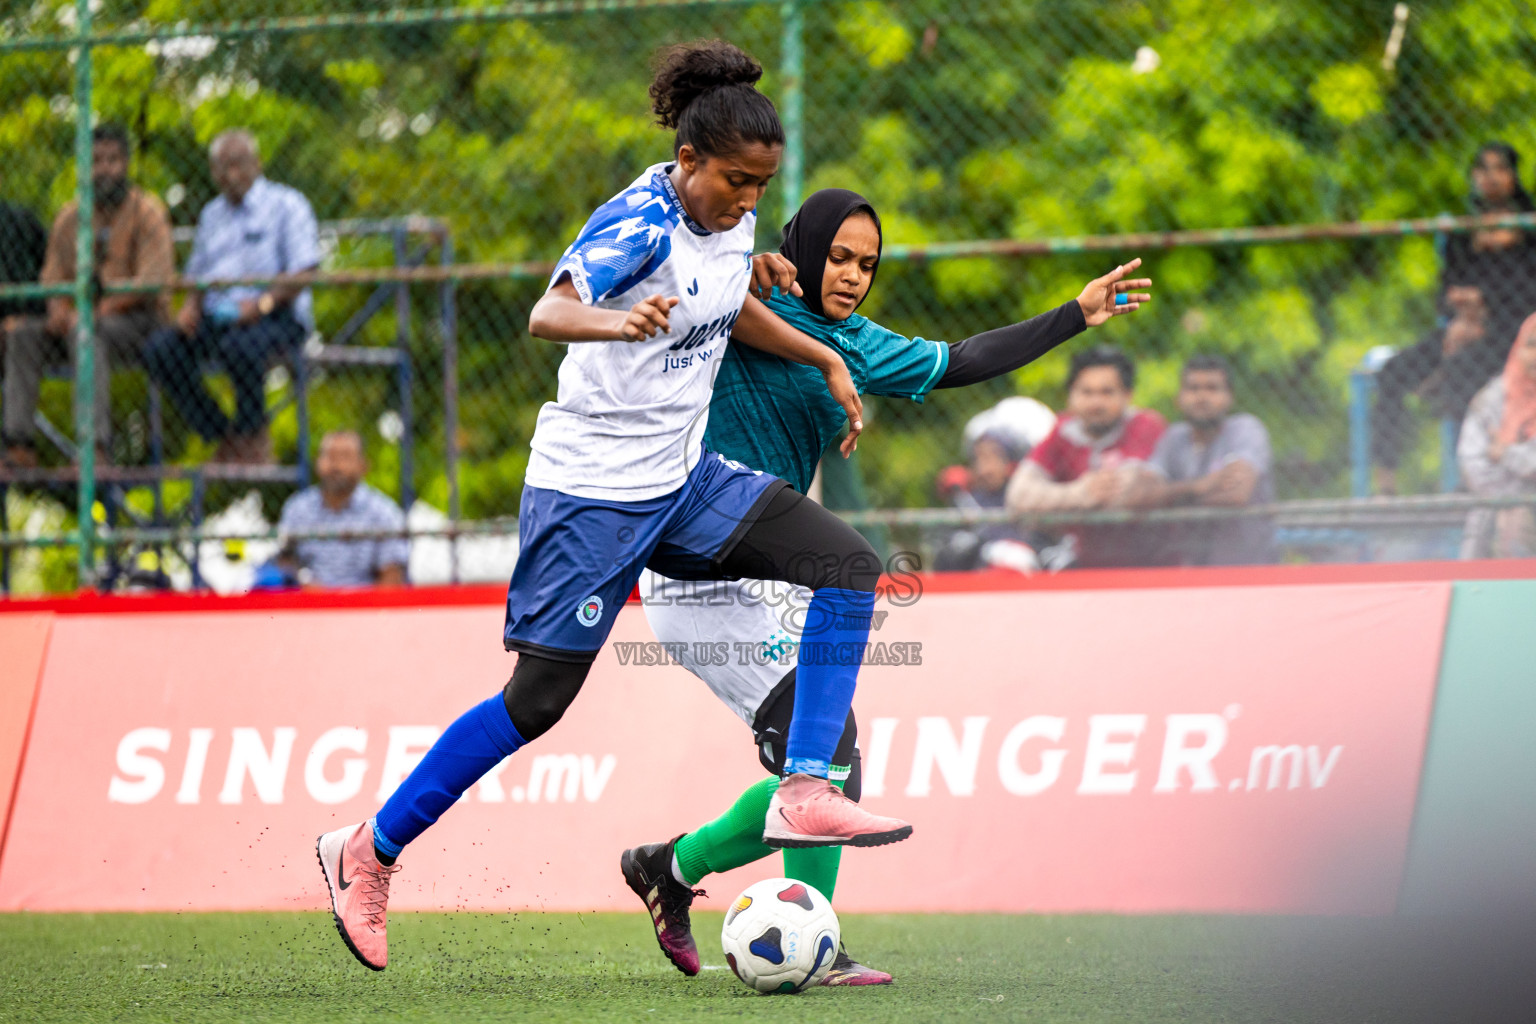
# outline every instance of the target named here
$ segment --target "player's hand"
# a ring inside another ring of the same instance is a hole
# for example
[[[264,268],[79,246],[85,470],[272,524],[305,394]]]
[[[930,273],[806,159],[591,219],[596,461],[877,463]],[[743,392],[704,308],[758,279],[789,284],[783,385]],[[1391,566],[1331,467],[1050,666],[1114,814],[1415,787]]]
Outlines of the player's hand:
[[[862,417],[862,401],[845,363],[840,358],[822,372],[829,392],[842,407],[848,419],[849,431],[840,444],[839,449],[844,458],[849,457],[857,448],[857,439],[863,428]]]
[[[752,257],[752,280],[748,291],[761,301],[766,301],[775,287],[780,291],[800,297],[804,293],[796,278],[798,268],[780,253],[765,253]]]
[[[1111,317],[1136,311],[1140,305],[1151,300],[1151,294],[1143,289],[1151,288],[1152,280],[1144,278],[1124,280],[1125,275],[1139,267],[1143,261],[1137,258],[1088,283],[1077,299],[1088,327],[1097,326],[1108,321]],[[1125,302],[1117,305],[1117,298],[1124,294]]]
[[[665,297],[657,293],[637,303],[627,313],[619,329],[622,340],[633,342],[642,341],[670,331],[669,313],[681,300],[677,297]]]

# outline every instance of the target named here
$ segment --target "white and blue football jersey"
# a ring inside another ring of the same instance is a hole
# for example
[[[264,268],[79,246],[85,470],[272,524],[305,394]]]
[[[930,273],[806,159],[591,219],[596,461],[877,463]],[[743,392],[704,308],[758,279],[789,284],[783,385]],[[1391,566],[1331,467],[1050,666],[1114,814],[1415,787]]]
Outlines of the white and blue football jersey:
[[[634,502],[667,494],[682,486],[699,457],[715,375],[747,291],[756,214],[748,214],[734,229],[719,233],[706,232],[687,216],[666,171],[672,164],[657,164],[594,213],[554,269],[550,284],[568,276],[585,304],[623,311],[653,294],[681,299],[669,316],[671,332],[639,342],[585,342],[570,345],[559,369],[557,399],[542,406],[532,443],[525,483],[581,497]]]

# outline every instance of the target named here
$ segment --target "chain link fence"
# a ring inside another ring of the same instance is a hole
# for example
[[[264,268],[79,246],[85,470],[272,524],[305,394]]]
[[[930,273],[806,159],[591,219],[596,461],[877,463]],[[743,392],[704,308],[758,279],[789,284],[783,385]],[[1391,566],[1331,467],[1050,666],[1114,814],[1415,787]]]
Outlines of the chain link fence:
[[[37,467],[5,470],[6,533],[15,590],[68,589],[109,569],[93,540],[141,526],[186,542],[164,567],[186,574],[198,525],[239,508],[226,530],[266,538],[284,499],[308,477],[319,436],[344,427],[364,434],[374,486],[420,511],[411,523],[425,531],[515,514],[537,408],[552,397],[561,348],[528,337],[526,319],[550,265],[594,207],[670,151],[671,136],[650,124],[646,92],[651,57],[664,43],[725,37],[759,58],[791,140],[760,214],[759,249],[771,248],[799,197],[829,185],[861,190],[882,212],[887,248],[878,286],[861,312],[902,333],[953,341],[1054,307],[1115,263],[1140,254],[1157,286],[1153,305],[1079,340],[1118,344],[1138,361],[1137,403],[1176,420],[1180,365],[1196,352],[1228,359],[1237,403],[1268,426],[1280,500],[1342,499],[1371,493],[1369,407],[1384,353],[1431,338],[1455,315],[1440,286],[1454,242],[1536,225],[1517,205],[1473,235],[1465,222],[1402,219],[1469,214],[1469,167],[1481,143],[1497,139],[1536,155],[1536,9],[1523,0],[1411,4],[1262,0],[1240,5],[1010,0],[785,1],[556,0],[382,9],[365,0],[45,0],[0,14],[0,198],[48,223],[81,192],[82,125],[121,124],[132,138],[131,180],[166,206],[181,270],[200,211],[217,195],[208,146],[221,131],[245,127],[258,139],[265,176],[304,194],[321,225],[313,330],[298,360],[274,360],[264,379],[275,470],[203,471],[216,453],[153,386],[133,352],[93,347],[112,362],[102,470],[81,450],[67,347],[53,346],[32,424]],[[1010,395],[1064,407],[1068,358],[1059,352],[1002,380],[932,394],[922,406],[874,398],[854,472],[829,476],[828,503],[888,510],[936,506],[943,468],[966,460],[965,423]],[[1428,494],[1457,486],[1445,432],[1445,372],[1395,385],[1422,414],[1375,422],[1395,435],[1398,492]],[[939,528],[871,514],[929,549]],[[37,288],[10,292],[12,318],[41,313]],[[215,398],[230,409],[233,383],[209,364]]]

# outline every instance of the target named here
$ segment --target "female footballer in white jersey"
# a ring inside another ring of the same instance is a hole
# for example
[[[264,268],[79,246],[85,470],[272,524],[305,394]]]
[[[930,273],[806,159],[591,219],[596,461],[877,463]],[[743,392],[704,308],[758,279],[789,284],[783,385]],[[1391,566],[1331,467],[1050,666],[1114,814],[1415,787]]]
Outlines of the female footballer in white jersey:
[[[685,974],[699,971],[698,953],[690,931],[689,910],[697,885],[706,875],[746,864],[772,852],[757,834],[757,824],[773,797],[799,678],[809,666],[791,661],[810,596],[797,588],[757,582],[749,571],[736,581],[681,582],[647,571],[640,586],[646,615],[657,637],[752,728],[761,761],[772,777],[750,787],[722,817],[676,839],[625,850],[620,864],[627,883],[647,903],[662,951]],[[781,254],[797,267],[803,295],[773,294],[767,305],[779,317],[844,356],[859,391],[920,401],[931,390],[969,385],[1019,368],[1085,329],[1134,310],[1150,298],[1150,279],[1125,279],[1141,263],[1137,259],[1089,283],[1076,299],[1024,322],[993,330],[953,344],[901,336],[856,313],[877,276],[882,240],[879,217],[867,199],[845,189],[826,189],[811,195],[786,227]],[[841,428],[842,412],[815,373],[762,350],[732,347],[716,380],[706,441],[710,449],[777,474],[802,492],[808,488],[818,462]],[[839,868],[839,848],[785,849],[785,873],[832,898]],[[832,776],[857,801],[861,782],[855,720],[850,710],[835,756]],[[823,985],[865,985],[890,983],[891,975],[865,967],[840,950]],[[698,641],[736,641],[726,665],[695,657]],[[759,656],[744,659],[734,655],[744,647]]]
[[[843,398],[857,429],[858,401],[841,356],[790,330],[748,294],[756,203],[777,168],[785,137],[774,107],[754,86],[762,68],[734,46],[718,41],[665,51],[650,92],[659,123],[676,130],[674,160],[651,167],[594,213],[557,265],[548,289],[530,315],[530,334],[570,345],[559,371],[558,397],[539,413],[520,509],[521,550],[509,587],[503,645],[520,654],[510,683],[452,723],[373,819],[320,836],[316,844],[339,932],[358,960],[379,971],[387,964],[386,905],[396,857],[487,771],[553,727],[576,696],[623,603],[647,565],[675,579],[770,578],[807,588],[812,595],[801,650],[823,645],[828,655],[801,666],[784,764],[785,777],[763,819],[760,839],[778,846],[879,845],[907,838],[910,824],[866,812],[827,779],[853,694],[859,660],[835,655],[864,648],[880,566],[874,552],[854,530],[780,480],[706,450],[703,439],[712,384],[731,334],[816,367]]]

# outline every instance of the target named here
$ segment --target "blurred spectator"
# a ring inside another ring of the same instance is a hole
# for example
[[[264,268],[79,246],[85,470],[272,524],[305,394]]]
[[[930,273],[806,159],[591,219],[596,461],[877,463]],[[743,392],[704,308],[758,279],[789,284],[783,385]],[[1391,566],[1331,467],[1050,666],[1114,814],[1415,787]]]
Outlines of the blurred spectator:
[[[1230,507],[1271,503],[1274,499],[1271,450],[1267,429],[1251,414],[1231,415],[1233,396],[1230,368],[1219,356],[1199,355],[1190,358],[1182,369],[1178,405],[1184,420],[1167,429],[1141,471],[1125,503],[1135,507],[1187,506]],[[1274,524],[1267,518],[1236,518],[1209,522],[1166,524],[1155,531],[1163,547],[1156,560],[1161,564],[1188,565],[1232,565],[1268,563],[1274,561]]]
[[[146,365],[190,426],[208,440],[220,442],[213,461],[258,464],[271,462],[271,444],[266,422],[264,377],[271,358],[292,351],[314,328],[310,290],[281,283],[267,287],[243,286],[210,289],[188,295],[173,325],[155,333],[146,352]],[[211,173],[222,194],[203,207],[185,275],[203,281],[269,276],[313,270],[318,264],[318,228],[311,204],[300,192],[262,177],[257,140],[245,129],[233,129],[216,136],[210,148]],[[237,407],[232,420],[219,406],[203,381],[201,361],[215,357],[230,374]]]
[[[948,467],[939,475],[938,487],[939,497],[959,509],[1002,508],[1007,485],[1021,460],[1050,433],[1057,419],[1048,407],[1033,398],[1010,397],[969,420],[963,434],[969,465]],[[934,567],[941,571],[966,571],[989,566],[1012,568],[1028,573],[1038,568],[1037,539],[1010,523],[993,523],[951,531],[943,540]]]
[[[0,201],[0,284],[28,284],[36,282],[47,251],[47,233],[35,215],[21,206]],[[2,379],[8,334],[21,323],[22,316],[43,316],[46,306],[42,299],[0,299],[0,379]],[[0,444],[0,463],[4,462],[4,446]]]
[[[130,143],[127,133],[119,126],[104,123],[93,130],[94,258],[96,283],[168,283],[174,275],[174,255],[169,218],[163,202],[129,181]],[[78,316],[72,297],[56,296],[47,299],[45,317],[22,317],[9,334],[5,357],[4,428],[7,461],[16,466],[37,465],[34,421],[42,375],[47,364],[73,357]],[[148,336],[165,318],[167,303],[162,293],[100,295],[95,299],[94,415],[99,458],[106,459],[112,433],[110,413],[110,372],[113,364],[138,359]],[[54,220],[39,280],[45,284],[73,283],[76,275],[78,204],[71,201]]]
[[[279,535],[305,530],[406,529],[406,516],[392,500],[363,482],[367,466],[361,435],[350,430],[329,432],[322,438],[316,461],[318,483],[288,498],[279,521]],[[274,562],[286,582],[302,581],[319,587],[395,586],[405,584],[410,548],[409,539],[398,538],[339,539],[319,538],[285,540]]]
[[[1536,314],[1527,318],[1508,356],[1503,373],[1476,395],[1462,426],[1458,448],[1459,464],[1468,489],[1477,496],[1536,494]],[[1473,510],[1468,519],[1462,553],[1464,558],[1536,556],[1536,518],[1531,507]]]
[[[1105,345],[1079,351],[1073,358],[1068,380],[1068,409],[1047,438],[1031,452],[1008,483],[1006,505],[1013,512],[1099,509],[1121,503],[1136,476],[1136,465],[1150,457],[1166,426],[1159,413],[1134,407],[1135,366],[1123,352]],[[1089,567],[1141,564],[1148,554],[1134,529],[1116,525],[1079,528],[1067,533],[1078,566]]]
[[[1512,340],[1527,316],[1536,309],[1536,234],[1520,228],[1496,228],[1447,236],[1443,282],[1444,290],[1456,286],[1477,287],[1486,306],[1489,325],[1494,333]],[[1468,201],[1470,214],[1536,212],[1536,205],[1519,180],[1519,155],[1512,147],[1502,142],[1491,142],[1480,147],[1471,170],[1472,188]],[[1502,357],[1490,377],[1503,368]]]
[[[1396,472],[1403,448],[1414,432],[1414,424],[1403,403],[1408,393],[1427,384],[1437,415],[1461,420],[1473,395],[1502,367],[1519,324],[1536,308],[1536,236],[1519,229],[1497,229],[1450,235],[1447,245],[1440,301],[1447,323],[1389,360],[1377,375],[1378,392],[1372,416],[1372,443],[1378,492],[1397,493]],[[1519,155],[1508,145],[1497,141],[1480,147],[1471,169],[1470,213],[1531,212],[1536,207],[1518,179]]]
[[[47,233],[36,216],[26,208],[0,200],[0,284],[30,284],[37,281],[47,250]],[[5,322],[7,330],[13,325],[12,318],[28,315],[44,315],[45,303],[39,299],[0,299],[0,320]],[[4,355],[3,335],[0,335],[0,356]]]

